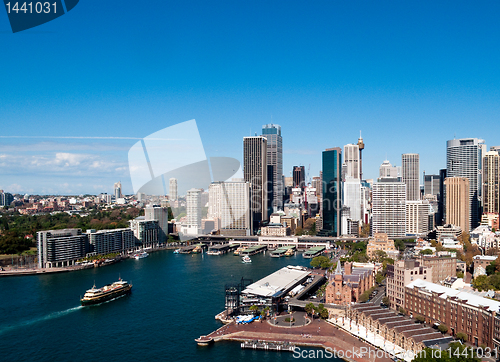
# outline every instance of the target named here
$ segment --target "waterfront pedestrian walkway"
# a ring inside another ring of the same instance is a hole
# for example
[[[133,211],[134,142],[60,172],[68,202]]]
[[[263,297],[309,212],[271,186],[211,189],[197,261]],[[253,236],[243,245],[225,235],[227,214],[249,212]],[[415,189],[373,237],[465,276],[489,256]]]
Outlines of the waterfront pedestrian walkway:
[[[326,321],[340,328],[348,333],[365,341],[371,345],[381,349],[389,354],[406,361],[409,362],[415,357],[412,353],[408,353],[402,348],[381,336],[376,333],[368,331],[364,326],[358,324],[353,320],[345,317],[343,318],[333,318]]]
[[[384,356],[380,358],[373,353],[370,355],[362,352],[376,349],[358,338],[335,326],[322,320],[316,319],[304,326],[287,328],[273,325],[265,322],[255,322],[245,325],[238,325],[231,323],[220,328],[207,336],[213,338],[214,342],[223,341],[235,341],[242,342],[252,340],[256,340],[273,342],[290,343],[304,350],[306,347],[327,348],[331,351],[337,351],[336,355],[344,360],[362,362],[388,362],[392,360],[388,357]]]

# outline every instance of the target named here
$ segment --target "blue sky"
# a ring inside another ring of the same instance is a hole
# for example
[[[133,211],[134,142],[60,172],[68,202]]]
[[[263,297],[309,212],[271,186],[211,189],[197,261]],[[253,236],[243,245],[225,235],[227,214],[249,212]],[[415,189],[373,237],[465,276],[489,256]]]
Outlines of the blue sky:
[[[447,139],[469,137],[484,138],[488,146],[500,145],[498,122],[500,114],[500,21],[500,3],[493,1],[412,1],[323,1],[123,1],[119,2],[83,0],[70,12],[50,23],[12,35],[5,10],[0,10],[1,79],[0,86],[0,188],[12,192],[73,194],[111,192],[114,182],[121,180],[126,192],[132,192],[127,162],[127,151],[137,140],[163,128],[195,118],[207,155],[242,158],[242,138],[260,131],[263,124],[274,122],[282,126],[285,177],[298,164],[311,165],[311,177],[320,173],[322,149],[356,142],[361,129],[366,146],[363,156],[365,178],[377,178],[379,164],[387,157],[392,164],[401,165],[401,153],[414,152],[421,154],[421,172],[436,173],[445,166],[445,147]]]

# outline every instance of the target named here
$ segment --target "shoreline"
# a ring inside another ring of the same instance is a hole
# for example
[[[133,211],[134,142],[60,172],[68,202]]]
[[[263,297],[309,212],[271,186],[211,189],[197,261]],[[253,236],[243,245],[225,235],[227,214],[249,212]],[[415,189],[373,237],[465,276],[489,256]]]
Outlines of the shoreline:
[[[222,341],[240,342],[257,341],[284,343],[289,343],[296,346],[328,349],[330,352],[336,351],[335,356],[340,359],[351,362],[386,362],[393,361],[389,358],[378,358],[372,355],[362,354],[360,348],[365,348],[369,351],[374,349],[374,347],[354,336],[323,320],[313,320],[306,325],[290,327],[280,326],[276,326],[270,323],[268,319],[261,322],[256,321],[245,325],[238,325],[232,322],[223,326],[203,337],[209,338],[213,340],[213,344]]]
[[[103,267],[115,264],[124,260],[132,258],[132,255],[126,255],[117,260],[110,263],[102,264],[98,266],[71,266],[65,267],[43,268],[30,268],[8,269],[0,272],[0,277],[13,277],[18,276],[41,275],[71,272],[95,268],[98,267]],[[178,246],[167,246],[158,248],[150,249],[145,252],[150,253],[167,250],[174,250],[178,248]]]

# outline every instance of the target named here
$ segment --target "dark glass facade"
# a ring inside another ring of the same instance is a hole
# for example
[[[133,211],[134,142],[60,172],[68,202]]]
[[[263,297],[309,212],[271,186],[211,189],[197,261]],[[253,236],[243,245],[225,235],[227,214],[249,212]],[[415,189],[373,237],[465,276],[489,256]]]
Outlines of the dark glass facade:
[[[323,233],[326,233],[330,236],[341,236],[341,209],[342,205],[341,174],[342,163],[341,150],[340,148],[330,148],[322,152],[322,170],[323,180],[322,191],[323,197],[322,201],[323,219]]]

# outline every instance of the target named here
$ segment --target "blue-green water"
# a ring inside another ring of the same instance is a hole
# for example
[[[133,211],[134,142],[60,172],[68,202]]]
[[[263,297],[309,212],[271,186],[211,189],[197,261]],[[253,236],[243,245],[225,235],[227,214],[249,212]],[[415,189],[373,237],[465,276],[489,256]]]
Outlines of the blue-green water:
[[[224,308],[224,285],[231,282],[237,282],[243,277],[257,280],[286,265],[308,265],[309,261],[300,255],[279,259],[260,254],[253,256],[251,265],[242,263],[240,258],[229,254],[221,256],[175,254],[170,251],[160,251],[140,260],[131,259],[106,267],[68,273],[37,276],[11,277],[0,278],[0,361],[87,361],[92,360],[121,361],[147,361],[155,359],[171,361],[289,361],[296,360],[291,353],[241,350],[238,343],[224,342],[208,347],[198,347],[194,341],[198,336],[209,333],[222,325],[213,318]],[[83,308],[79,306],[79,298],[95,283],[97,287],[114,281],[120,276],[134,285],[132,294],[101,305]]]

